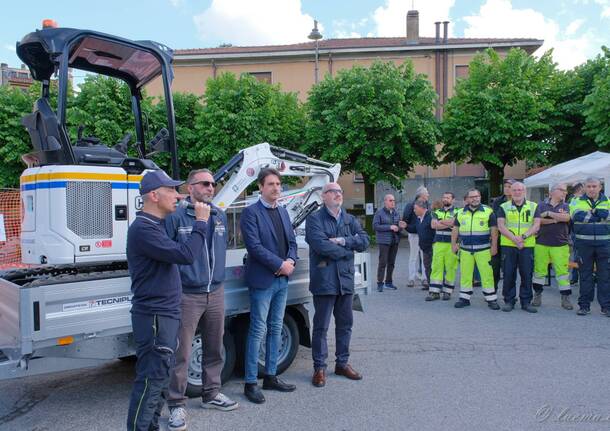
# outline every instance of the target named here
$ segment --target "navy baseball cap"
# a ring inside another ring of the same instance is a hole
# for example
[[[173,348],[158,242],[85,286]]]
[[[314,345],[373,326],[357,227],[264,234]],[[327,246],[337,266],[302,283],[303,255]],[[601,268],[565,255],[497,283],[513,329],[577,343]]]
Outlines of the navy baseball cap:
[[[157,189],[161,187],[175,187],[183,184],[185,182],[171,179],[163,170],[154,170],[156,171],[151,171],[144,175],[140,183],[140,194],[143,195]]]

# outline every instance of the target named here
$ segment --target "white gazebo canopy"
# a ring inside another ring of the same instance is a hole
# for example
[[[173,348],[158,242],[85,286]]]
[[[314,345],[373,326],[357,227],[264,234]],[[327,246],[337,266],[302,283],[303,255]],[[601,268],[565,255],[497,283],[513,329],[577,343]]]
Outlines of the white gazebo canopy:
[[[578,181],[582,181],[589,177],[596,177],[603,181],[606,186],[610,183],[610,153],[597,151],[587,155],[561,163],[529,177],[524,180],[525,187],[532,188],[543,187],[547,189],[553,184],[561,182],[569,184]]]

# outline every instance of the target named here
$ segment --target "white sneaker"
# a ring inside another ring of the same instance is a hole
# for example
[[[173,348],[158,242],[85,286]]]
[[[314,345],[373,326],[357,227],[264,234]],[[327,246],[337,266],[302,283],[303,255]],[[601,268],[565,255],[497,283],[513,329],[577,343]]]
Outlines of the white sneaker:
[[[223,411],[230,411],[238,408],[239,404],[221,393],[218,393],[215,398],[208,401],[202,401],[202,407],[208,409],[215,409]]]
[[[184,431],[187,429],[186,422],[186,410],[181,407],[176,407],[171,409],[170,410],[170,416],[168,422],[168,429],[171,431]]]

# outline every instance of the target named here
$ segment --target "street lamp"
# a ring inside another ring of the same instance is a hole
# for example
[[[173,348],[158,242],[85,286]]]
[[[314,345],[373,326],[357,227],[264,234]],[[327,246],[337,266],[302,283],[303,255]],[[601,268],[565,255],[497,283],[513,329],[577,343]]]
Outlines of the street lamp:
[[[319,32],[318,27],[318,21],[314,19],[314,27],[311,32],[308,36],[308,39],[315,41],[315,83],[318,84],[319,58],[319,40],[323,38],[323,35]]]

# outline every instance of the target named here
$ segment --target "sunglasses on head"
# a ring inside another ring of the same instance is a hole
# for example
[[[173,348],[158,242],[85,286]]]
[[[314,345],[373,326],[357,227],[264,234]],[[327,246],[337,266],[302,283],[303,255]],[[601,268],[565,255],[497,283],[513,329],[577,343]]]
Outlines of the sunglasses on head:
[[[216,187],[217,183],[212,181],[213,182],[207,181],[200,181],[196,182],[190,184],[192,185],[200,184],[203,185],[205,187],[210,187],[208,186],[215,187]]]

